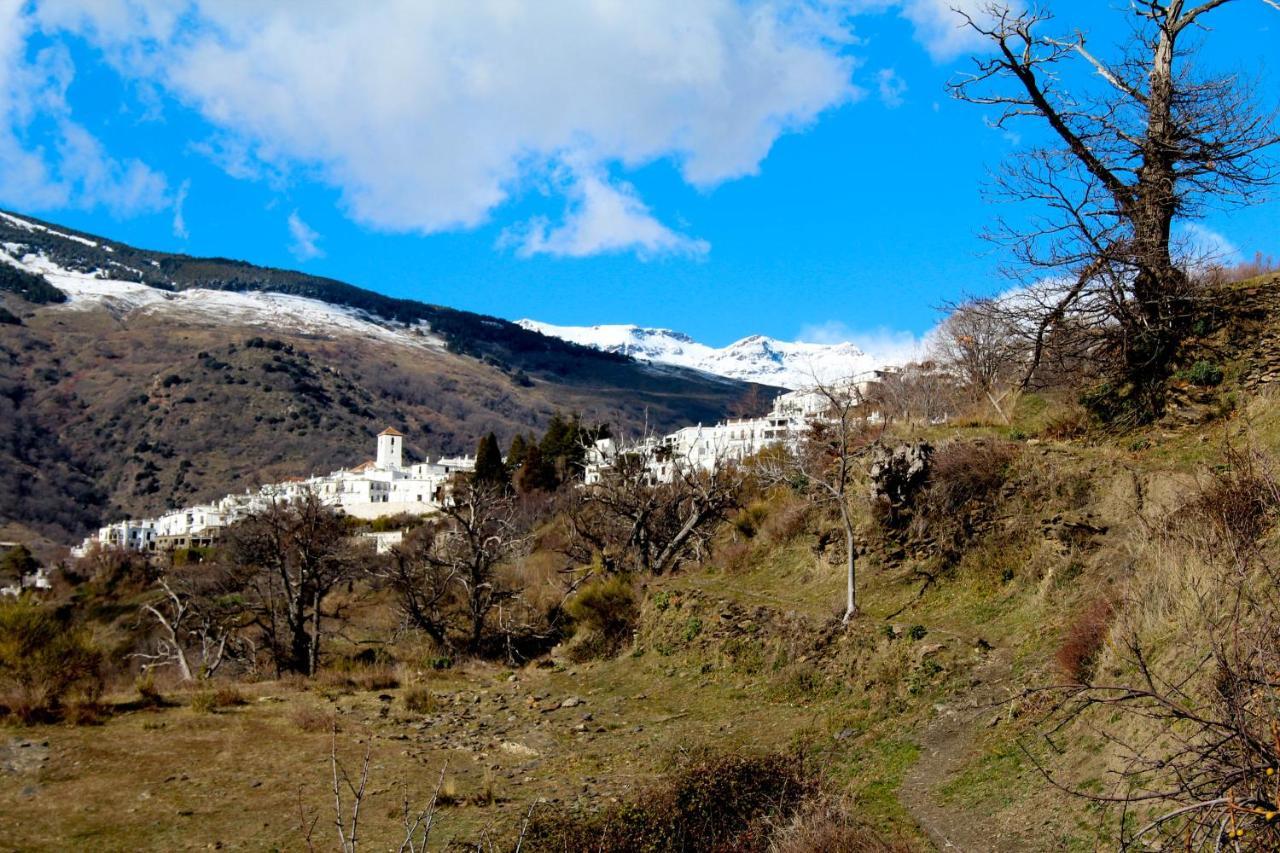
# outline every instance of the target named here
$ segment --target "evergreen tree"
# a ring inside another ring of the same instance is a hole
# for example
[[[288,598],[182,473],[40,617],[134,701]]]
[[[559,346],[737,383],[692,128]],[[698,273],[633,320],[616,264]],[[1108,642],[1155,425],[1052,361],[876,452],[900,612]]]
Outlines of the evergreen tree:
[[[512,441],[508,453],[506,462],[508,470],[513,472],[519,468],[524,462],[530,442],[521,434],[517,432]]]
[[[552,492],[558,487],[559,483],[554,466],[543,456],[538,444],[529,444],[522,464],[516,479],[516,486],[520,493],[525,494],[536,491]]]
[[[478,486],[496,487],[505,489],[510,486],[509,474],[503,462],[495,434],[491,432],[481,440],[477,448],[475,467],[471,480]]]
[[[0,579],[14,579],[20,581],[22,577],[33,573],[39,568],[39,564],[25,545],[18,544],[6,553],[0,563]]]

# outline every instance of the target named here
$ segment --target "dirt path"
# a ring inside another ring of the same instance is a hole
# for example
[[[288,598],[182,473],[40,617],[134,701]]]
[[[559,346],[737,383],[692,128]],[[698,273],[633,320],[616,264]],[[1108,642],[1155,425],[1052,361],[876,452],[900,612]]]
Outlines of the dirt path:
[[[937,791],[964,767],[972,752],[976,738],[990,720],[1000,712],[1002,703],[1008,699],[1012,656],[1009,649],[992,650],[972,674],[979,683],[954,705],[945,706],[919,735],[920,757],[906,773],[898,792],[899,800],[939,851],[1012,851],[1025,849],[1026,840],[1004,834],[982,814],[941,803]]]

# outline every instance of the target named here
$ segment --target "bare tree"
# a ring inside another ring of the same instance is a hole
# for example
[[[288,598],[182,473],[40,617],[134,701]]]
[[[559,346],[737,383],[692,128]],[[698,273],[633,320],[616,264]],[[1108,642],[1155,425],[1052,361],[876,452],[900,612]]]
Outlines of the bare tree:
[[[878,372],[874,381],[869,382],[865,394],[867,404],[887,420],[913,424],[919,422],[930,424],[936,423],[954,414],[959,398],[956,378],[934,360],[907,364],[897,368],[887,368]]]
[[[236,631],[242,621],[237,607],[223,600],[217,591],[220,586],[216,567],[202,567],[198,571],[178,572],[157,581],[159,595],[153,600],[142,605],[142,610],[154,622],[157,634],[148,650],[134,654],[148,670],[163,666],[174,666],[184,681],[212,678],[230,654],[242,650]]]
[[[459,590],[466,623],[466,647],[471,652],[479,651],[490,614],[496,607],[519,596],[520,589],[505,582],[499,572],[499,564],[515,555],[525,540],[518,524],[518,513],[515,498],[504,490],[468,482],[455,483],[450,499],[442,508],[443,523],[437,528],[430,546],[420,551],[420,557],[433,573],[433,589],[443,589],[443,584],[451,584]]]
[[[661,574],[672,570],[697,549],[714,526],[737,503],[743,475],[738,466],[715,448],[704,448],[712,454],[696,460],[688,458],[649,435],[640,441],[611,445],[601,451],[601,478],[581,490],[567,513],[573,535],[569,543],[580,564],[599,556],[606,571],[622,570]]]
[[[1051,336],[1068,337],[1081,354],[1113,364],[1121,406],[1138,418],[1159,414],[1164,386],[1179,339],[1198,314],[1193,282],[1175,237],[1175,222],[1199,216],[1209,206],[1249,202],[1257,187],[1273,179],[1275,170],[1264,154],[1278,139],[1273,110],[1259,107],[1253,86],[1235,74],[1209,75],[1198,71],[1196,35],[1213,12],[1235,0],[1208,0],[1192,5],[1179,0],[1133,0],[1115,13],[1128,15],[1134,35],[1126,49],[1111,60],[1094,55],[1084,34],[1046,34],[1053,17],[1039,8],[1022,11],[995,1],[975,15],[959,13],[993,50],[974,59],[976,70],[953,81],[950,90],[960,99],[999,110],[993,124],[1004,130],[1023,120],[1038,122],[1050,142],[1023,149],[1008,159],[993,185],[995,200],[1028,203],[1034,210],[1028,221],[999,221],[988,236],[1011,249],[1018,274],[1039,283],[1011,304],[1032,341],[1028,382]],[[1068,65],[1077,60],[1091,75],[1073,80]]]
[[[857,544],[856,523],[851,493],[860,476],[865,474],[865,455],[884,428],[874,429],[870,422],[870,412],[860,379],[852,379],[836,384],[816,380],[809,392],[820,397],[824,404],[822,413],[810,421],[808,432],[783,453],[766,455],[758,462],[757,469],[766,482],[785,483],[804,494],[817,504],[832,508],[839,518],[845,547],[846,603],[843,619],[846,623],[859,615],[856,575]]]
[[[324,611],[325,598],[336,586],[354,576],[358,558],[343,519],[312,493],[292,502],[277,502],[240,522],[229,531],[225,557],[229,562],[228,590],[238,592],[254,627],[260,631],[279,673],[285,671],[313,675],[317,671],[327,618],[335,615]]]
[[[375,576],[387,582],[395,594],[403,618],[410,627],[425,633],[443,648],[449,645],[450,612],[456,604],[458,590],[455,581],[457,566],[438,557],[437,525],[427,524],[409,532],[402,541],[374,571]]]
[[[937,330],[932,345],[935,359],[955,374],[957,380],[978,400],[986,400],[1002,420],[1009,422],[1013,403],[1025,368],[1027,353],[1016,330],[993,300],[972,300],[955,307]]]

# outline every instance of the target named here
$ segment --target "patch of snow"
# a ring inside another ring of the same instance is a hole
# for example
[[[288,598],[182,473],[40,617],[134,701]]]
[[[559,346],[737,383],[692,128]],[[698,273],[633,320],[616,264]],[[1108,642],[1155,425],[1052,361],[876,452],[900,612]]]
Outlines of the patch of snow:
[[[687,335],[673,330],[645,328],[633,325],[559,326],[526,319],[517,322],[523,328],[601,350],[627,355],[641,361],[689,368],[724,377],[793,389],[811,386],[815,380],[826,382],[838,381],[883,367],[884,363],[851,343],[821,344],[782,341],[759,335],[751,336],[719,348],[700,343]]]
[[[68,295],[69,302],[53,309],[89,309],[104,307],[120,318],[161,315],[202,322],[247,325],[315,334],[344,334],[416,347],[442,348],[445,341],[432,333],[427,323],[392,326],[363,311],[304,297],[270,292],[248,291],[242,292],[194,288],[176,292],[165,291],[140,283],[109,278],[105,272],[83,273],[61,268],[42,255],[28,254],[19,259],[0,251],[0,260],[42,275],[53,285]]]
[[[0,211],[0,217],[11,224],[29,231],[39,231],[80,243],[87,246],[97,248],[100,244],[89,239],[56,230]],[[103,244],[102,248],[110,252],[114,250],[110,247]]]

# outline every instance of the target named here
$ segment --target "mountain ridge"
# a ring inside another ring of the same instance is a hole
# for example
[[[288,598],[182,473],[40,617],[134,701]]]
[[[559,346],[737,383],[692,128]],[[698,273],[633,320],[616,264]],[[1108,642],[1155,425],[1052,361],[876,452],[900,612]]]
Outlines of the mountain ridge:
[[[727,378],[795,389],[821,381],[835,381],[882,368],[885,363],[848,342],[829,344],[783,341],[760,334],[749,335],[723,347],[716,347],[698,342],[688,334],[671,329],[642,327],[634,324],[604,324],[589,326],[561,326],[523,318],[516,323],[526,329],[609,353],[628,356],[639,360],[690,368]]]

